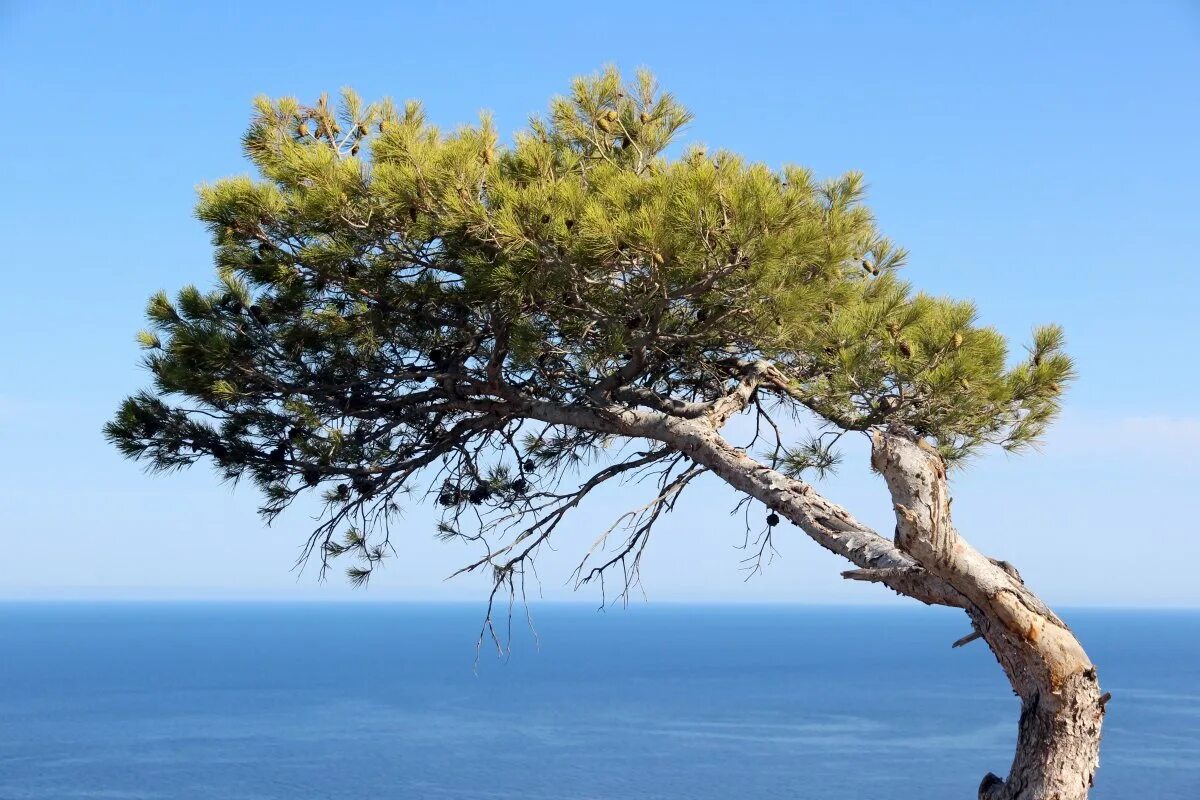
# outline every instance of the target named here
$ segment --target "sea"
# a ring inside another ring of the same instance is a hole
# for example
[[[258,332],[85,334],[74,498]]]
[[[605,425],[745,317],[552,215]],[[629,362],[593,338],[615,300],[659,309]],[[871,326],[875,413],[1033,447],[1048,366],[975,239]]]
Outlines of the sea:
[[[331,603],[61,603],[0,604],[0,800],[257,800],[415,798],[481,800],[719,800],[747,798],[902,800],[970,800],[986,772],[1007,773],[1020,707],[983,643],[950,648],[968,629],[961,612],[926,608],[641,604],[601,611],[584,604],[537,603],[514,610],[509,648],[475,647],[484,608],[480,604]],[[1065,615],[1096,662],[1104,689],[1112,692],[1094,800],[1197,800],[1200,796],[1200,612],[1068,610]]]

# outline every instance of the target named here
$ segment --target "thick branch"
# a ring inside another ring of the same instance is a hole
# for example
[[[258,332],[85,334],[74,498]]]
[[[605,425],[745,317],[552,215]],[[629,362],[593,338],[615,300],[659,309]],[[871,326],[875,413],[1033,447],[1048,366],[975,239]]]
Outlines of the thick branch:
[[[730,417],[746,408],[755,391],[774,368],[768,361],[759,360],[751,362],[732,361],[732,365],[737,369],[738,383],[726,393],[709,401],[687,401],[663,395],[643,387],[624,387],[613,393],[618,400],[660,412],[671,417],[687,419],[705,419],[714,427],[719,429]]]
[[[949,584],[925,571],[915,560],[890,541],[851,516],[849,512],[818,494],[807,484],[788,477],[750,458],[746,453],[733,447],[710,425],[703,421],[674,419],[663,414],[618,407],[595,409],[569,407],[512,397],[510,402],[478,401],[455,401],[472,410],[488,410],[506,414],[628,437],[640,437],[662,442],[715,473],[732,487],[756,499],[802,529],[821,546],[844,557],[862,569],[895,570],[879,581],[898,592],[929,604],[963,607],[965,601]]]

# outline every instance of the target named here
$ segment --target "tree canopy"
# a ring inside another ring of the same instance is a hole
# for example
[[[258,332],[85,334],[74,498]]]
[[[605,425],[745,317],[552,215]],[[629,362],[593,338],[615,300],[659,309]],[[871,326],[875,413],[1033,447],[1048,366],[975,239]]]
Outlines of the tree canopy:
[[[229,178],[201,188],[197,214],[213,233],[217,287],[156,294],[148,305],[150,329],[139,334],[154,386],[125,400],[105,433],[124,453],[163,471],[210,459],[226,479],[252,478],[266,497],[261,511],[271,519],[305,492],[320,492],[327,510],[304,552],[321,556],[355,555],[349,578],[360,583],[391,548],[387,525],[403,502],[428,499],[445,509],[440,535],[477,541],[486,554],[467,568],[490,567],[499,586],[509,585],[562,519],[591,490],[614,477],[648,477],[656,483],[654,499],[625,518],[627,547],[579,575],[584,581],[617,564],[634,569],[651,525],[708,466],[631,419],[702,422],[717,431],[735,413],[758,414],[757,454],[763,466],[795,477],[834,466],[838,435],[897,426],[928,442],[952,465],[990,444],[1017,450],[1034,442],[1054,416],[1072,368],[1058,327],[1037,328],[1022,358],[1012,360],[1002,335],[977,323],[974,304],[917,293],[897,275],[906,254],[878,231],[857,172],[822,181],[802,167],[770,168],[724,150],[671,148],[691,114],[643,72],[629,85],[612,69],[576,81],[508,145],[500,142],[489,117],[446,133],[428,122],[418,102],[366,104],[349,90],[335,103],[260,98],[243,144],[258,176]],[[798,414],[813,421],[811,435],[794,442],[781,437],[774,418]],[[574,487],[575,468],[591,464],[595,471]]]
[[[881,583],[912,599],[964,609],[973,629],[955,645],[985,639],[1022,701],[1017,750],[1007,781],[988,773],[978,791],[989,800],[1084,799],[1096,768],[1105,702],[1092,664],[1071,631],[1025,584],[1013,566],[976,551],[954,528],[946,471],[990,444],[1015,451],[1033,444],[1055,415],[1073,368],[1057,326],[1037,328],[1022,357],[1011,359],[1003,336],[978,322],[973,304],[916,292],[897,276],[906,254],[878,232],[856,172],[820,182],[802,167],[769,168],[725,151],[671,148],[691,114],[644,73],[628,86],[612,69],[576,82],[507,146],[500,143],[489,118],[446,134],[427,122],[419,104],[365,103],[347,90],[338,104],[259,99],[243,145],[259,176],[230,178],[202,188],[197,213],[213,232],[217,288],[155,295],[148,305],[151,328],[139,335],[154,386],[125,400],[105,433],[123,453],[161,471],[210,460],[226,480],[252,479],[266,496],[261,511],[269,521],[309,491],[323,498],[323,513],[302,550],[301,561],[350,555],[349,579],[361,584],[392,550],[390,526],[405,502],[431,501],[443,510],[438,535],[475,544],[480,554],[460,571],[488,570],[493,582],[484,631],[502,646],[490,613],[498,593],[521,594],[535,559],[573,508],[610,480],[651,484],[650,500],[620,516],[575,569],[577,584],[619,574],[624,597],[634,585],[651,530],[701,474],[711,473],[768,512],[764,526],[746,540],[753,569],[783,518],[856,566],[843,577]],[[882,536],[818,493],[807,478],[834,468],[846,433],[869,436],[872,464],[888,487],[897,521],[893,537]],[[744,413],[753,421],[750,445],[736,448],[726,437],[727,422]]]

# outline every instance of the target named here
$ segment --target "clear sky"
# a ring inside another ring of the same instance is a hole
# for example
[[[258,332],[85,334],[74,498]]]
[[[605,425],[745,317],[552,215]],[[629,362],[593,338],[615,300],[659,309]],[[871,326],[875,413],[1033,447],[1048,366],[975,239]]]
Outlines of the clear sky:
[[[314,96],[349,84],[368,97],[421,98],[439,123],[471,122],[486,107],[509,134],[575,76],[609,64],[650,67],[697,115],[686,136],[775,165],[800,162],[825,175],[862,169],[882,228],[912,252],[907,277],[925,290],[977,299],[984,321],[1019,339],[1041,321],[1063,322],[1082,376],[1042,454],[984,457],[955,482],[958,527],[981,550],[1011,560],[1052,603],[1200,606],[1200,584],[1174,565],[1200,562],[1200,381],[1196,351],[1200,258],[1197,200],[1200,170],[1200,2],[912,3],[560,3],[106,3],[0,2],[0,459],[0,597],[361,597],[482,598],[479,580],[441,581],[467,554],[434,541],[430,513],[412,508],[399,555],[363,594],[290,571],[308,520],[296,513],[266,531],[256,517],[253,491],[220,485],[208,469],[151,479],[104,444],[100,427],[124,395],[145,384],[133,338],[149,293],[212,280],[207,234],[191,215],[195,184],[246,170],[238,145],[254,94]],[[782,558],[749,583],[738,570],[740,525],[726,514],[735,499],[713,481],[659,531],[644,571],[649,598],[880,603],[888,593],[837,578],[842,565],[796,531],[781,537]],[[858,448],[824,490],[883,531],[893,527],[885,491]],[[613,520],[608,502],[575,517],[543,570],[545,596],[561,598],[568,565]]]

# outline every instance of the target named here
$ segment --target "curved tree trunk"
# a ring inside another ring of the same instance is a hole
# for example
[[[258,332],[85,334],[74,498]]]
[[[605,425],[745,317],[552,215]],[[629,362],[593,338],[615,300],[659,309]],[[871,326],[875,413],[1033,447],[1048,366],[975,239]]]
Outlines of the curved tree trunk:
[[[818,544],[859,566],[843,577],[882,583],[900,594],[931,604],[964,608],[978,635],[988,643],[1022,703],[1015,757],[1006,780],[989,773],[979,786],[979,800],[1086,800],[1099,759],[1100,731],[1108,695],[1101,695],[1095,669],[1070,629],[1025,585],[1012,565],[984,556],[958,535],[950,516],[951,503],[943,460],[930,445],[900,429],[872,433],[872,466],[884,476],[891,494],[897,521],[894,541],[883,537],[801,481],[782,475],[729,444],[717,431],[725,417],[686,419],[622,408],[608,408],[602,416],[586,410],[527,403],[523,414],[547,422],[657,440],[687,455],[736,489],[753,497],[805,531]]]
[[[671,434],[659,438],[681,449],[737,489],[746,492],[806,531],[816,541],[862,568],[844,574],[849,578],[881,582],[898,592],[926,603],[964,608],[978,635],[988,643],[1022,703],[1015,757],[1006,780],[989,773],[979,787],[979,800],[1086,800],[1099,759],[1100,732],[1107,695],[1101,696],[1095,669],[1069,627],[1026,587],[1014,567],[982,555],[956,533],[950,517],[950,501],[943,459],[927,444],[898,431],[874,433],[872,465],[886,477],[898,520],[894,543],[880,536],[807,486],[755,461],[703,424],[670,424]]]
[[[872,465],[886,477],[897,517],[896,544],[930,572],[948,582],[970,602],[966,608],[977,631],[992,649],[1022,703],[1016,754],[1007,779],[988,774],[979,788],[980,800],[1082,800],[1086,798],[1099,760],[1100,731],[1107,695],[1101,696],[1095,669],[1070,629],[1024,584],[1012,566],[983,556],[958,535],[952,524],[944,464],[932,448],[895,431],[874,433]]]

